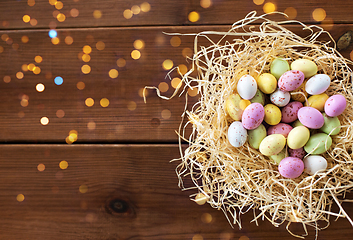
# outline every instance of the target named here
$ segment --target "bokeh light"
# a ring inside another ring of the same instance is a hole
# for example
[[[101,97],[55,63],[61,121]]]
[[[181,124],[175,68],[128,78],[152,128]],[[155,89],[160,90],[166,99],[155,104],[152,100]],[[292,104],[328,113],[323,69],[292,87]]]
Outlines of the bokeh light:
[[[88,189],[87,185],[81,185],[79,188],[79,192],[81,193],[85,193],[89,190]]]
[[[87,74],[89,74],[91,71],[91,67],[88,65],[83,65],[81,68],[82,73]]]
[[[133,45],[135,49],[143,49],[145,44],[143,40],[139,39],[138,39],[134,41]]]
[[[92,107],[94,104],[94,100],[91,98],[87,98],[85,101],[85,105],[89,107]]]
[[[27,64],[29,65],[27,66],[29,71],[33,71],[36,66],[32,63],[29,63],[31,64]]]
[[[26,37],[25,35],[21,37],[21,41],[24,43],[28,43],[29,39],[27,35]]]
[[[65,116],[65,112],[62,110],[60,109],[56,111],[56,116],[59,118],[63,118]]]
[[[41,70],[38,66],[35,66],[33,70],[33,73],[37,75],[40,74]]]
[[[163,109],[165,110],[162,110],[161,115],[162,118],[167,120],[168,119],[171,117],[171,111],[167,109]]]
[[[250,240],[249,237],[248,237],[244,235],[243,235],[239,237],[239,240]]]
[[[133,5],[131,9],[132,13],[136,15],[140,13],[141,11],[140,7],[138,5],[134,5],[134,7]]]
[[[181,41],[180,37],[176,36],[174,36],[170,39],[170,43],[173,47],[177,47],[180,46],[181,42]]]
[[[63,83],[63,78],[59,76],[57,76],[56,78],[55,76],[54,83],[57,85],[62,85]]]
[[[102,12],[99,10],[94,10],[93,15],[94,18],[97,19],[101,18],[102,16]]]
[[[26,197],[22,194],[18,194],[16,198],[17,201],[19,202],[23,202],[25,198]]]
[[[106,107],[108,107],[110,103],[108,99],[106,98],[102,98],[100,101],[100,105],[105,108]]]
[[[57,37],[55,37],[51,39],[51,42],[55,45],[59,44],[60,43],[60,39]]]
[[[141,56],[141,55],[140,51],[136,50],[134,50],[131,52],[131,56],[134,60],[138,60]]]
[[[327,31],[333,30],[332,29],[334,25],[334,22],[332,18],[327,17],[321,22],[321,26]]]
[[[315,21],[323,21],[326,17],[326,11],[324,9],[320,8],[316,8],[312,13],[312,16]]]
[[[197,22],[200,18],[200,16],[198,12],[194,11],[193,11],[189,13],[188,16],[188,20],[191,22]]]
[[[56,19],[60,22],[64,22],[66,18],[66,16],[64,14],[60,13],[59,13],[56,18],[58,18]]]
[[[118,71],[115,69],[111,69],[109,72],[109,77],[112,78],[117,78],[118,76]]]
[[[205,239],[201,236],[203,235],[197,234],[193,236],[192,239],[193,240],[203,240]]]
[[[285,9],[284,12],[284,13],[288,15],[288,19],[295,19],[297,15],[297,10],[293,7],[289,7]]]
[[[198,94],[198,90],[195,86],[193,89],[189,88],[188,91],[188,95],[192,97],[194,97]]]
[[[27,3],[29,6],[34,6],[35,4],[35,0],[28,0]]]
[[[92,48],[88,45],[85,45],[83,48],[83,52],[86,54],[90,54],[92,52]]]
[[[96,127],[96,123],[93,121],[91,121],[87,123],[87,128],[90,130],[94,130]]]
[[[181,63],[178,67],[179,72],[184,75],[185,74],[187,73],[188,69],[186,65],[182,64]]]
[[[36,89],[38,92],[42,92],[46,89],[45,88],[44,84],[40,83],[36,85]]]
[[[83,90],[85,87],[85,83],[81,81],[77,83],[77,87],[79,90]]]
[[[117,66],[120,67],[124,67],[126,64],[126,60],[123,58],[119,58],[117,61]]]
[[[202,214],[201,219],[202,222],[207,224],[212,222],[213,219],[211,214],[207,213],[203,213],[205,214]]]
[[[142,12],[149,12],[151,8],[150,4],[147,2],[145,2],[141,4],[140,7]]]
[[[43,117],[40,119],[40,123],[43,125],[48,125],[49,123],[49,118],[47,117]]]
[[[65,42],[67,45],[71,45],[73,42],[73,38],[70,36],[66,36],[65,38]]]
[[[174,78],[173,78],[171,82],[171,86],[176,89],[176,88],[180,88],[182,86],[182,82],[180,78],[176,77]]]
[[[24,15],[22,19],[24,20],[22,21],[26,23],[30,22],[30,18],[31,19],[29,15]]]
[[[263,11],[268,14],[273,12],[276,11],[276,6],[275,4],[271,2],[266,2],[268,3],[265,3],[263,7]]]
[[[253,0],[254,4],[258,5],[262,5],[263,4],[265,0]]]
[[[173,66],[173,61],[169,59],[167,59],[163,61],[162,66],[164,70],[170,70]]]
[[[32,26],[36,26],[38,22],[36,19],[32,18],[30,21],[30,25]]]
[[[191,49],[189,48],[185,48],[182,50],[182,54],[185,58],[190,57],[192,57],[192,53],[193,53]]]
[[[207,196],[206,196],[202,193],[198,193],[195,197],[195,202],[199,205],[204,205],[207,201]]]
[[[128,102],[127,106],[128,110],[133,111],[135,110],[137,106],[136,103],[137,102],[131,101],[129,102]]]
[[[61,10],[63,7],[63,3],[60,1],[56,1],[55,6],[56,9]]]
[[[204,8],[208,8],[212,5],[212,1],[210,0],[200,0],[200,6]]]
[[[36,63],[41,63],[43,59],[42,57],[38,55],[38,57],[37,55],[34,59]]]
[[[97,50],[101,50],[99,51],[104,50],[105,46],[104,42],[102,41],[98,41],[96,44],[96,46]]]
[[[123,14],[124,18],[129,19],[133,16],[133,12],[129,9],[125,9],[127,10],[124,10]]]
[[[42,163],[41,163],[37,165],[37,170],[41,172],[45,170],[45,165]]]
[[[18,72],[17,71],[16,76],[18,79],[23,79],[24,75],[22,72]]]
[[[64,169],[63,170],[68,168],[68,162],[64,160],[62,160],[59,164],[60,169]]]
[[[86,54],[83,54],[81,58],[82,58],[82,61],[87,62],[89,62],[91,59],[90,55]]]
[[[169,87],[168,83],[164,82],[160,82],[162,83],[159,83],[158,88],[161,92],[167,92],[169,88]]]
[[[77,17],[79,14],[79,10],[78,10],[75,8],[74,8],[70,10],[70,15],[73,17]]]
[[[56,0],[49,0],[49,4],[52,5],[56,5],[54,4],[58,1]]]
[[[10,83],[11,81],[11,77],[9,76],[5,76],[4,75],[3,80],[5,83]]]

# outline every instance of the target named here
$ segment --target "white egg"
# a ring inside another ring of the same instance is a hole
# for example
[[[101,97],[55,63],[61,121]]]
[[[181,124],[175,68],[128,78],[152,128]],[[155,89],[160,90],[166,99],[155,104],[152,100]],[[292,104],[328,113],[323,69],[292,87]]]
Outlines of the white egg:
[[[241,97],[242,98],[248,100],[252,99],[255,95],[257,90],[257,83],[255,79],[252,76],[248,75],[243,75],[239,80],[237,84],[237,89],[238,93]]]
[[[275,92],[270,95],[270,99],[272,103],[279,107],[283,107],[287,105],[289,103],[290,99],[290,93],[286,91],[282,91],[281,89],[277,89]]]
[[[304,161],[304,172],[305,172],[311,175],[314,175],[317,171],[324,170],[327,168],[327,160],[323,157],[319,155],[309,155],[308,157],[304,158],[303,163]]]
[[[315,75],[308,80],[305,85],[305,90],[308,94],[313,95],[317,95],[322,93],[326,91],[330,85],[331,80],[329,76],[325,74],[319,74]]]
[[[235,147],[239,147],[241,146],[246,142],[247,138],[247,130],[243,127],[241,122],[239,121],[235,121],[229,126],[228,133],[228,139],[231,145]]]

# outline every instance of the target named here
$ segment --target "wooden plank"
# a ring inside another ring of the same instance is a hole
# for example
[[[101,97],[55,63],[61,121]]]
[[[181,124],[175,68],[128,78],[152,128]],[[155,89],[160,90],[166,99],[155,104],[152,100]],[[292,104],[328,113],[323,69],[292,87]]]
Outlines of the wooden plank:
[[[270,223],[259,221],[259,226],[250,222],[253,216],[251,212],[243,216],[243,230],[232,229],[222,212],[205,205],[201,207],[189,200],[188,195],[195,193],[191,191],[183,192],[177,187],[178,182],[174,169],[178,162],[171,163],[168,161],[179,156],[179,151],[176,145],[43,145],[2,145],[0,159],[0,213],[0,239],[7,239],[37,239],[192,239],[277,239],[292,240],[296,239],[286,232],[285,225],[275,229]],[[352,228],[346,219],[340,219],[336,222],[332,219],[330,228],[320,232],[319,239],[351,239]],[[107,209],[107,205],[114,199],[124,200],[129,206],[124,213],[117,213]],[[343,204],[348,214],[353,215],[353,204]],[[64,159],[68,164],[67,169],[60,169],[59,165]],[[309,228],[310,235],[307,239],[315,239],[313,229]],[[38,171],[38,164],[44,164],[46,170]],[[20,202],[16,200],[19,194],[23,194],[24,200]],[[291,230],[299,230],[301,226],[293,224]]]
[[[86,142],[97,141],[125,141],[132,142],[141,141],[145,142],[162,141],[177,142],[177,136],[174,131],[178,129],[184,107],[184,97],[177,97],[169,101],[158,98],[154,90],[148,91],[147,104],[144,104],[141,92],[144,86],[158,86],[162,81],[169,89],[162,95],[171,96],[174,90],[170,80],[166,77],[169,70],[163,69],[162,65],[165,60],[169,59],[173,61],[174,67],[183,64],[190,68],[190,64],[183,55],[183,50],[193,48],[193,36],[180,36],[181,45],[175,47],[171,46],[172,36],[164,35],[163,32],[197,33],[206,30],[226,31],[229,27],[221,26],[198,26],[196,27],[148,27],[93,29],[68,29],[58,30],[58,36],[60,43],[56,45],[52,44],[47,30],[25,31],[9,31],[4,34],[14,42],[10,45],[0,39],[0,46],[4,49],[0,56],[0,87],[1,91],[0,98],[0,141],[29,141],[64,142],[70,131],[74,130],[78,131],[78,141]],[[333,36],[336,40],[347,31],[353,29],[352,25],[335,25],[331,31]],[[141,57],[135,61],[130,54],[136,50],[133,43],[137,40],[141,40],[145,43],[143,49],[139,49]],[[91,47],[92,51],[89,55],[91,61],[85,62],[77,57],[86,45]],[[38,75],[30,71],[24,72],[22,66],[31,62],[42,70]],[[118,71],[118,78],[109,78],[109,72],[112,68]],[[63,84],[57,86],[53,80],[58,76],[63,77]],[[83,74],[81,67],[89,64],[91,71],[87,74]],[[350,57],[351,45],[341,52],[346,57]],[[88,107],[85,102],[89,97],[95,101],[93,107]],[[100,100],[109,99],[109,107],[101,107]],[[44,126],[39,122],[42,117],[49,118],[49,124]],[[44,84],[45,88],[43,92],[36,91],[36,86],[40,83]],[[103,42],[106,47],[102,50],[98,50],[95,45],[99,42]],[[80,91],[76,85],[82,81],[86,87]],[[69,36],[74,40],[71,45],[66,44],[65,39]],[[124,66],[117,66],[117,61],[122,59],[126,60]],[[41,56],[43,60],[40,64],[35,62],[35,56]],[[20,41],[26,35],[29,39],[28,44]],[[293,31],[303,33],[301,29],[293,27]],[[170,76],[174,78],[178,75],[175,70]],[[197,96],[191,98],[191,104],[197,100]],[[19,79],[17,74],[24,74],[23,78]]]

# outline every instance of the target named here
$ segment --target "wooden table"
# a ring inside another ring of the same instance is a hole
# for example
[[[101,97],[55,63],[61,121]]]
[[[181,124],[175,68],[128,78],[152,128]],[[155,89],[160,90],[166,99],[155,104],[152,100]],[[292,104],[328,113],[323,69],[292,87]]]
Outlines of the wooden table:
[[[344,0],[328,1],[311,0],[285,1],[274,1],[272,6],[269,1],[193,0],[167,1],[79,0],[1,0],[0,5],[0,143],[0,239],[102,239],[106,240],[129,239],[240,239],[296,239],[287,233],[284,225],[276,228],[266,221],[260,221],[258,226],[251,222],[252,212],[242,217],[243,229],[231,228],[221,211],[214,210],[208,205],[199,206],[188,198],[193,192],[180,192],[175,171],[176,164],[168,161],[179,157],[178,139],[176,134],[184,107],[184,98],[174,98],[168,101],[158,98],[154,91],[148,91],[147,104],[143,101],[142,92],[143,86],[159,86],[165,96],[170,96],[178,82],[165,78],[170,66],[163,66],[166,60],[171,60],[174,66],[191,67],[185,59],[192,49],[193,38],[188,36],[175,37],[162,33],[186,33],[212,29],[227,30],[231,24],[255,9],[260,15],[275,5],[277,11],[288,12],[290,17],[308,23],[318,24],[330,31],[336,41],[345,33],[353,29],[353,2]],[[352,239],[353,228],[346,219],[332,220],[329,228],[319,233],[319,239]],[[350,44],[340,51],[348,59],[353,48]],[[342,204],[347,212],[353,217],[353,204]],[[313,19],[313,12],[319,8],[324,9],[326,16],[318,14]],[[194,92],[189,92],[191,105],[197,98]],[[315,239],[314,229],[309,229],[310,236],[306,239]],[[274,20],[286,20],[279,16],[273,16]],[[293,224],[290,229],[301,229]]]

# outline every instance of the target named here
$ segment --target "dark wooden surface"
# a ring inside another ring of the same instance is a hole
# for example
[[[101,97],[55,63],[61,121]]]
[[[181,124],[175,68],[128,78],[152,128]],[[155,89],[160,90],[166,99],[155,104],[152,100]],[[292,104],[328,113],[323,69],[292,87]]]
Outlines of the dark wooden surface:
[[[202,7],[199,0],[167,1],[148,1],[151,9],[147,12],[141,12],[128,19],[124,18],[123,12],[135,5],[139,6],[145,1],[97,0],[62,0],[63,8],[58,11],[66,16],[65,22],[58,22],[52,13],[57,9],[46,0],[29,1],[25,0],[0,0],[0,149],[0,239],[194,239],[294,239],[286,230],[284,225],[277,229],[266,221],[260,221],[258,226],[251,222],[252,212],[242,217],[243,229],[232,229],[222,212],[205,205],[201,207],[188,199],[192,191],[182,192],[178,187],[178,180],[174,171],[176,164],[168,161],[179,157],[176,134],[184,107],[184,96],[167,101],[157,97],[155,91],[149,90],[145,105],[140,91],[145,85],[158,86],[162,81],[170,88],[162,94],[169,96],[174,92],[170,79],[165,78],[168,70],[163,69],[162,64],[165,59],[173,60],[174,66],[183,64],[189,67],[182,50],[193,47],[193,37],[180,35],[180,46],[171,46],[171,37],[162,32],[195,33],[206,30],[227,30],[231,24],[255,9],[261,15],[267,2],[257,5],[252,1],[213,0],[209,8]],[[288,11],[289,7],[297,9],[296,19],[309,24],[318,24],[329,30],[336,42],[345,32],[353,30],[351,14],[353,9],[353,3],[349,1],[273,1],[279,11]],[[351,239],[353,229],[346,219],[332,220],[331,227],[319,233],[319,239]],[[125,213],[114,213],[108,204],[117,199],[126,201],[129,207]],[[131,56],[135,40],[143,40],[144,46],[140,51],[141,57],[135,61]],[[314,20],[311,12],[321,7],[327,12],[324,22]],[[85,62],[78,56],[88,44],[92,49],[89,62]],[[42,70],[39,74],[22,70],[22,64],[34,64]],[[55,28],[61,43],[54,45],[48,35],[50,28]],[[77,142],[71,145],[65,144],[71,130],[77,131],[78,137]],[[195,22],[189,21],[188,16],[191,11],[199,12],[200,19]],[[25,23],[22,19],[25,14],[37,20],[37,24]],[[349,59],[353,47],[349,46],[340,52]],[[343,205],[349,214],[353,216],[353,205],[347,203]],[[111,79],[108,72],[115,68],[119,73],[117,78]],[[86,64],[92,68],[89,74],[82,73],[81,67]],[[53,79],[60,75],[64,81],[62,85],[56,85]],[[103,108],[99,101],[104,98],[109,99],[109,106]],[[95,100],[91,108],[84,104],[87,97]],[[59,163],[64,160],[68,162],[68,169],[60,169]],[[35,91],[38,83],[46,85],[43,92]],[[41,125],[40,120],[43,116],[49,119],[49,125]],[[79,15],[73,18],[70,14],[71,9],[78,9]],[[125,59],[126,65],[117,67],[117,59]],[[96,46],[97,42],[103,42],[105,47],[99,51]],[[86,87],[80,91],[77,87],[78,82],[83,82]],[[38,171],[37,164],[45,164],[45,171]],[[301,28],[289,26],[295,32],[303,34]],[[15,198],[21,193],[25,196],[21,203]],[[309,229],[310,239],[315,239],[314,229]],[[72,44],[64,43],[68,36],[74,40]],[[44,61],[36,63],[34,59],[40,55]],[[191,104],[197,100],[197,96],[189,97]],[[20,79],[15,75],[23,71],[24,77]],[[300,231],[300,227],[293,224],[291,229]],[[274,16],[274,20],[287,20],[282,17]],[[101,14],[100,18],[94,17],[98,10]],[[64,111],[64,116],[58,115],[58,110]],[[28,37],[28,42],[22,40],[24,36]],[[170,77],[178,77],[175,72]]]

